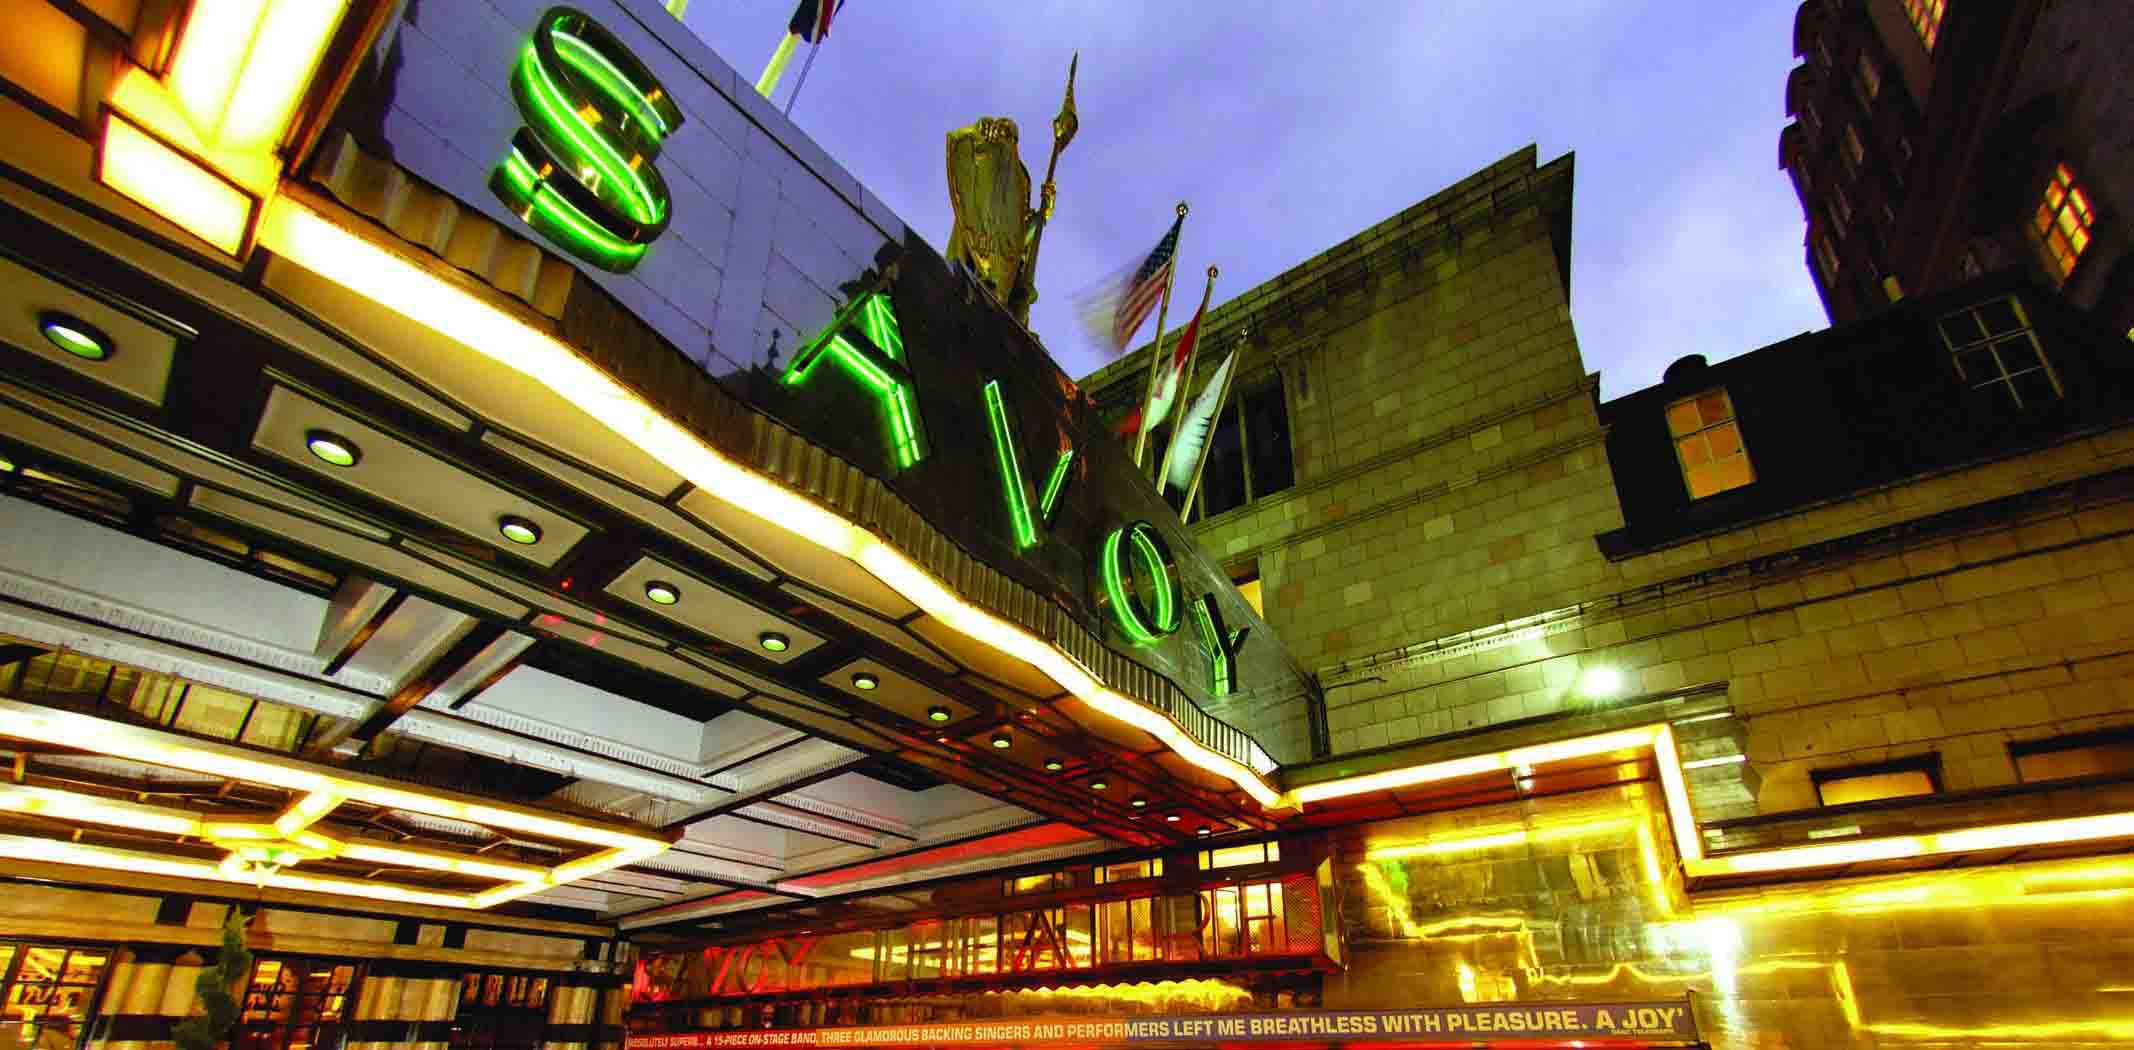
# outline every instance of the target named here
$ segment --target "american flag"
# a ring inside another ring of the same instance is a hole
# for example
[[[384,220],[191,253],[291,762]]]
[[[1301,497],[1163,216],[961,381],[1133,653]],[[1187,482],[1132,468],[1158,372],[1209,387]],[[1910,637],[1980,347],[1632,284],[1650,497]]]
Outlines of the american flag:
[[[1124,352],[1136,332],[1158,305],[1173,273],[1175,250],[1183,220],[1182,214],[1137,269],[1104,282],[1081,300],[1082,320],[1093,336],[1115,356]]]
[[[788,32],[812,43],[818,43],[827,37],[834,15],[842,6],[844,0],[801,0],[789,24]]]

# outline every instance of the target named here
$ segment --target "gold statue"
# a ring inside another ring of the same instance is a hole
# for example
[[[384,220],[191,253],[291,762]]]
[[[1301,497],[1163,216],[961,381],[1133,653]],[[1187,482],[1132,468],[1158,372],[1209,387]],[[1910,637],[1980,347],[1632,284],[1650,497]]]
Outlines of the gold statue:
[[[948,260],[965,266],[1025,326],[1031,305],[1038,298],[1034,279],[1041,238],[1055,201],[1054,173],[1059,156],[1079,129],[1072,96],[1079,54],[1073,58],[1062,108],[1053,121],[1053,146],[1036,210],[1029,206],[1030,173],[1020,158],[1017,125],[1009,118],[988,117],[947,134],[947,175],[955,224],[947,249]]]

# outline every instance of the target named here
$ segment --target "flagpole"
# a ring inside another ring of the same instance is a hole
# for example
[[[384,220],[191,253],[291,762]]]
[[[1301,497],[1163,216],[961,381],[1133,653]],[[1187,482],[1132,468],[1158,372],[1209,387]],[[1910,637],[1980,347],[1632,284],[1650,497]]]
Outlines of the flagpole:
[[[1191,393],[1194,374],[1201,340],[1197,338],[1194,346],[1190,349],[1182,373],[1178,396],[1181,404],[1185,404]],[[1207,272],[1207,281],[1199,314],[1205,322],[1205,312],[1212,294],[1212,286],[1219,273],[1217,266],[1210,265]]]
[[[1190,517],[1202,476],[1214,442],[1214,429],[1218,427],[1233,386],[1238,369],[1233,366],[1224,377],[1223,389],[1219,395],[1215,417],[1211,420],[1209,439],[1203,446],[1180,510],[1181,522]],[[1235,341],[1239,345],[1232,350],[1233,354],[1242,352],[1246,332],[1241,328]]]
[[[755,84],[755,89],[766,99],[770,99],[800,38],[798,34],[789,32],[780,43]]]
[[[1163,336],[1168,306],[1175,279],[1175,261],[1177,257],[1177,244],[1172,242],[1172,267],[1166,281],[1160,305],[1155,340],[1152,348],[1142,410],[1143,425],[1138,429],[1134,453],[1134,458],[1137,469],[1142,465],[1151,428],[1147,423],[1148,412],[1155,390],[1159,364],[1163,357]],[[1189,211],[1188,203],[1181,201],[1177,206],[1177,215],[1181,223]]]
[[[811,49],[803,64],[803,68],[797,80],[794,92],[790,95],[783,112],[789,116],[800,92],[804,87],[806,81],[822,42],[822,38],[818,37],[815,41],[811,42]]]
[[[1176,392],[1174,403],[1176,407],[1173,419],[1181,424],[1191,403],[1191,383],[1194,366],[1202,340],[1197,334],[1194,344],[1186,350],[1187,358],[1181,369],[1179,385]],[[1216,266],[1212,265],[1208,268],[1202,301],[1195,317],[1205,320],[1205,311],[1212,294],[1212,285],[1219,272]],[[1155,480],[1156,488],[1160,495],[1164,490],[1166,479],[1166,462],[1158,462]],[[1180,431],[1174,425],[1173,446]],[[1170,458],[1167,450],[1164,461]]]

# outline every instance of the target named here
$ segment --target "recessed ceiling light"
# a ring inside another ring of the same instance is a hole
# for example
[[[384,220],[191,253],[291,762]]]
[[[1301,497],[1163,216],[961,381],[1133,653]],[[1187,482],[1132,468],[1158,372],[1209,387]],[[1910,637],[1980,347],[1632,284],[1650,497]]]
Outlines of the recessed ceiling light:
[[[47,340],[56,347],[74,356],[91,361],[104,361],[113,355],[115,348],[109,337],[93,326],[71,315],[54,311],[48,311],[39,315],[38,321],[40,330]]]
[[[1166,822],[1177,822],[1181,819],[1179,815],[1174,813],[1164,815]]]
[[[997,749],[1009,749],[1012,745],[1012,739],[1008,732],[995,732],[990,739],[991,746]]]
[[[1211,828],[1207,825],[1201,825],[1197,830],[1196,835],[1204,837],[1211,835]]]
[[[653,603],[668,606],[676,604],[679,600],[679,589],[675,584],[665,581],[656,580],[645,583],[644,590],[646,598]]]
[[[1057,757],[1051,757],[1046,760],[1044,764],[1045,770],[1049,772],[1058,772],[1064,769],[1065,764],[1063,760]]]
[[[1108,787],[1108,782],[1100,778],[1089,781],[1089,786],[1091,790],[1100,792],[1105,791]]]
[[[867,672],[857,672],[852,674],[850,680],[853,687],[861,691],[875,691],[879,685],[879,678],[874,674]]]
[[[771,652],[783,652],[788,650],[790,646],[790,639],[781,633],[767,631],[760,634],[758,639],[760,647]]]
[[[4,454],[0,454],[0,473],[12,472],[15,468],[15,465],[11,459]]]
[[[307,449],[317,458],[331,465],[339,467],[351,467],[360,461],[362,451],[355,443],[332,432],[320,429],[313,429],[306,432],[305,441]]]
[[[541,540],[542,532],[537,524],[526,518],[514,515],[506,515],[499,519],[498,527],[500,532],[507,540],[520,545],[535,545]]]
[[[943,723],[949,721],[952,716],[950,709],[944,706],[935,705],[928,708],[927,716],[932,722]]]
[[[1130,800],[1130,804],[1136,808],[1143,808],[1148,805],[1148,801],[1146,797],[1137,795]]]

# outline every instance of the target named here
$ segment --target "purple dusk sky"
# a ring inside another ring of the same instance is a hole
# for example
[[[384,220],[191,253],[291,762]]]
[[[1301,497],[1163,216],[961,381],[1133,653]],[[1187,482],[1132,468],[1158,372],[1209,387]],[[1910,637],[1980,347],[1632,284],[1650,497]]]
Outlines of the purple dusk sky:
[[[1221,266],[1215,303],[1247,290],[1530,142],[1544,161],[1576,151],[1572,310],[1584,358],[1609,399],[1656,382],[1667,363],[1689,352],[1724,359],[1827,324],[1804,264],[1802,212],[1777,159],[1794,8],[1790,0],[1543,0],[1535,5],[1466,0],[1158,4],[1100,0],[848,0],[791,114],[797,123],[932,243],[943,247],[952,222],[944,182],[944,133],[986,115],[1012,116],[1023,129],[1023,159],[1040,180],[1070,53],[1080,49],[1079,136],[1060,161],[1058,206],[1045,242],[1032,325],[1067,371],[1080,377],[1103,363],[1075,322],[1071,295],[1151,249],[1182,198],[1193,205],[1182,239],[1173,328],[1192,310],[1208,264]],[[783,34],[793,0],[694,0],[686,23],[751,81]],[[775,98],[782,108],[807,54],[803,44]]]

